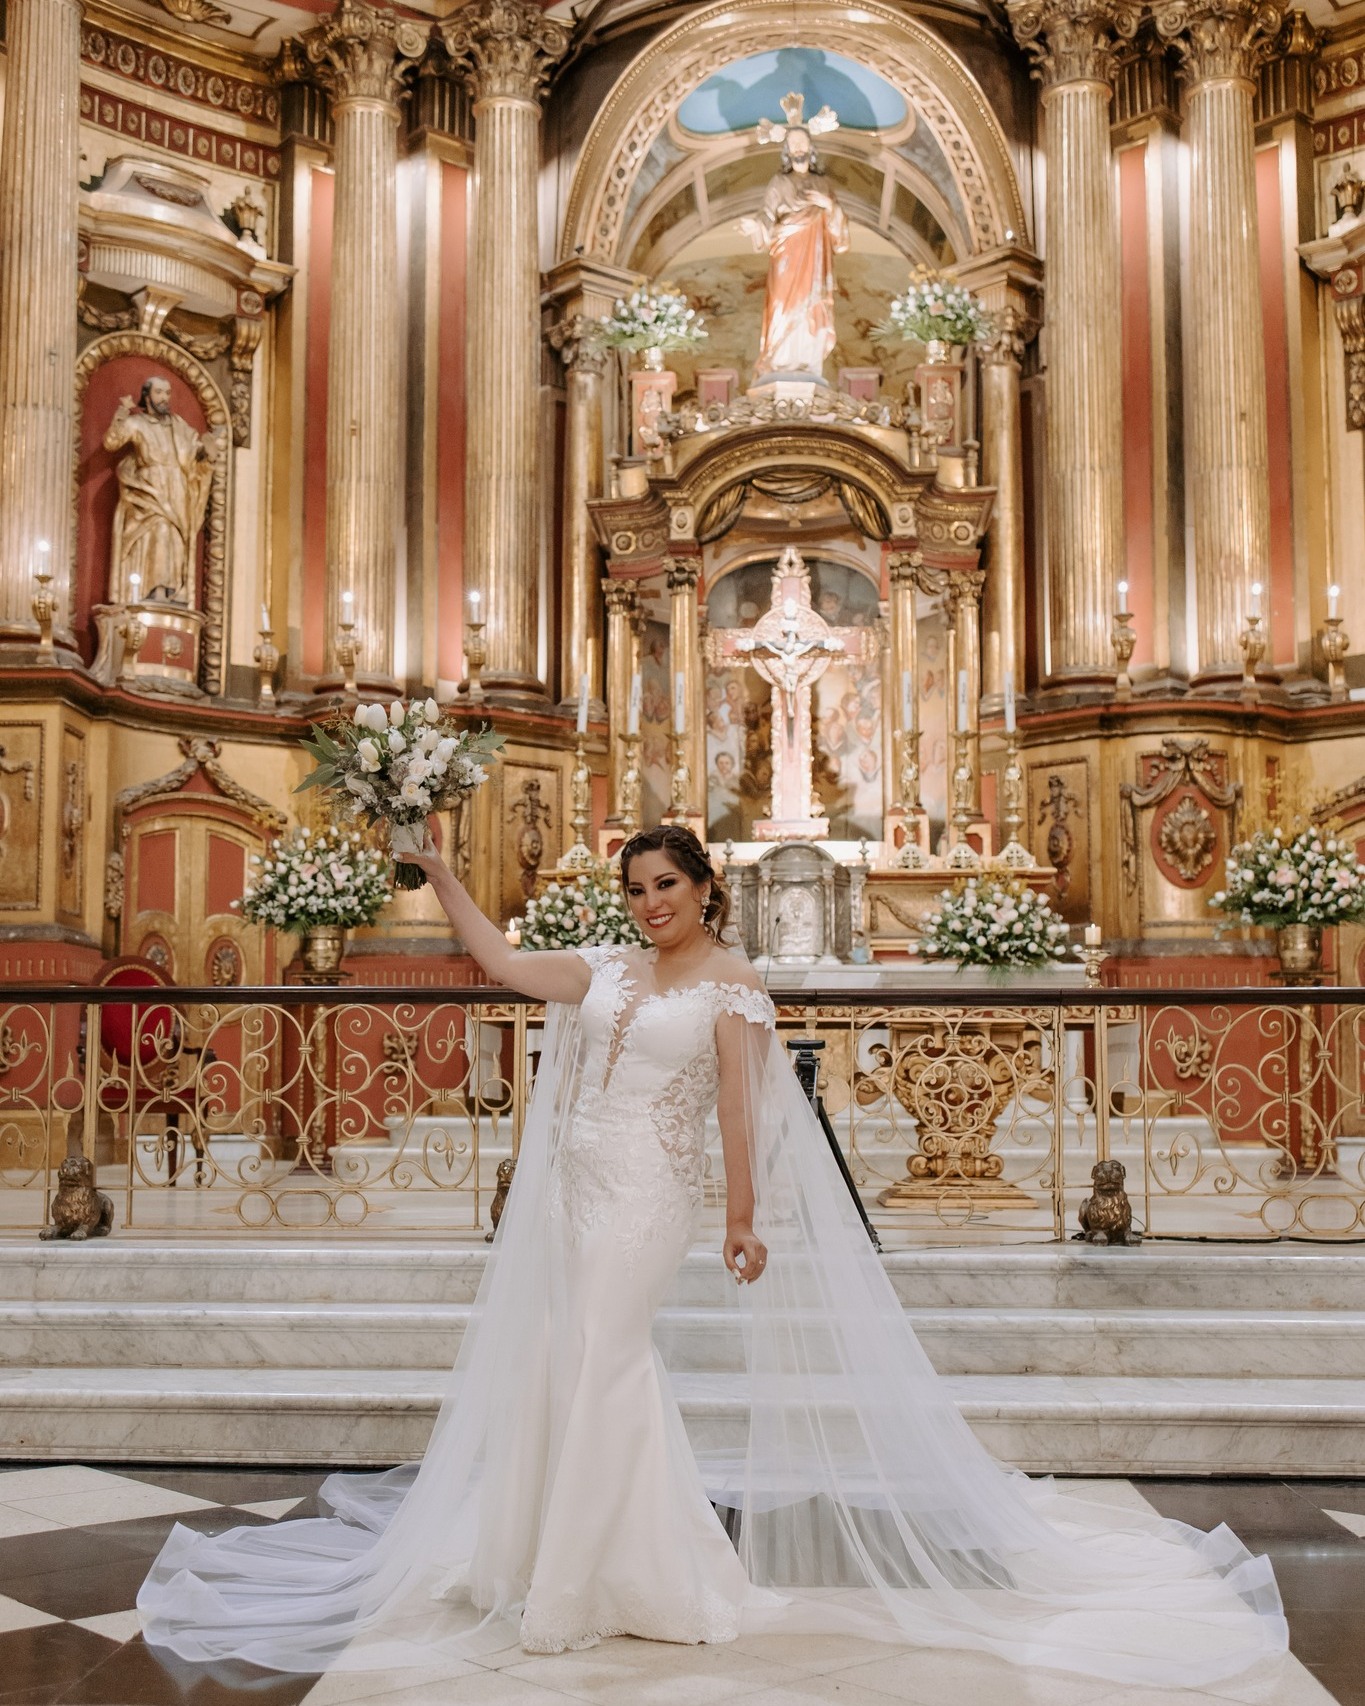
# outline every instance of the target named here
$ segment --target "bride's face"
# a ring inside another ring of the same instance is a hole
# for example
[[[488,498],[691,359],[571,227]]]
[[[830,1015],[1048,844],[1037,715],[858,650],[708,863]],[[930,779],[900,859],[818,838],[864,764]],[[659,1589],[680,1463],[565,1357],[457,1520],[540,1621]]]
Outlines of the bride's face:
[[[687,944],[702,933],[702,911],[709,894],[709,883],[694,884],[663,850],[654,850],[639,854],[630,861],[626,894],[631,913],[648,940],[660,949],[673,949]]]

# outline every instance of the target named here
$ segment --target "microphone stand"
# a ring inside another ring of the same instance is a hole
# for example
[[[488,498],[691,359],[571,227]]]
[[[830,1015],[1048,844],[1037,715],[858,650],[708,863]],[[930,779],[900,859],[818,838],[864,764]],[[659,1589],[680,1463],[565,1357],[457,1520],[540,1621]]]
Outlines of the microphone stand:
[[[835,1161],[874,1249],[881,1254],[882,1248],[878,1234],[869,1219],[838,1140],[817,1089],[818,1066],[817,1053],[826,1046],[822,1039],[807,1037],[787,1039],[786,1046],[793,1054],[793,1066],[800,1085],[824,1133]]]

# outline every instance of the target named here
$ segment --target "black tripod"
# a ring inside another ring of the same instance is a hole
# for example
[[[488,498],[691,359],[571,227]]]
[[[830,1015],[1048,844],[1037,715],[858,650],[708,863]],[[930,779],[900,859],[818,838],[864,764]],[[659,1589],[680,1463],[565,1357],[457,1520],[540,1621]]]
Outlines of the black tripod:
[[[808,1037],[797,1037],[787,1040],[786,1045],[793,1055],[793,1066],[800,1085],[824,1133],[836,1163],[874,1249],[880,1253],[882,1249],[878,1235],[868,1217],[837,1138],[817,1090],[818,1062],[816,1053],[825,1047],[824,1040]]]

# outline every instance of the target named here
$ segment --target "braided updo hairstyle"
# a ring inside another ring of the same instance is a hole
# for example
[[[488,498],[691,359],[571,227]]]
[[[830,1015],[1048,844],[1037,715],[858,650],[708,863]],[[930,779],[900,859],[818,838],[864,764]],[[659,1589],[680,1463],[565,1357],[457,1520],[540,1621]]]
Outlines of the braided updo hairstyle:
[[[619,857],[623,889],[629,884],[629,865],[633,859],[648,852],[662,851],[693,884],[710,883],[710,894],[703,915],[703,927],[718,941],[722,940],[729,922],[731,903],[728,887],[694,832],[683,824],[663,824],[633,835],[622,846]]]

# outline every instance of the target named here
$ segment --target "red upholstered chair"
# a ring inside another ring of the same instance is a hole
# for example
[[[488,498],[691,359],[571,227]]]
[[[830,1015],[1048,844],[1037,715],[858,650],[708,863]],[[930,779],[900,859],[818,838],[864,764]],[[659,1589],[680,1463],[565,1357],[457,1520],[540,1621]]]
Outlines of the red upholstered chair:
[[[168,1186],[175,1186],[181,1167],[183,1146],[187,1141],[195,1153],[195,1186],[205,1183],[206,1146],[198,1125],[196,1073],[186,1073],[187,1057],[200,1055],[203,1051],[184,1045],[181,1015],[170,1005],[151,1003],[137,1006],[107,1005],[100,1007],[99,1036],[101,1059],[110,1068],[101,1078],[99,1106],[127,1124],[129,1146],[136,1142],[139,1116],[162,1116],[165,1120],[164,1146]],[[100,988],[151,989],[172,987],[170,978],[153,962],[132,955],[106,962],[94,984]]]

